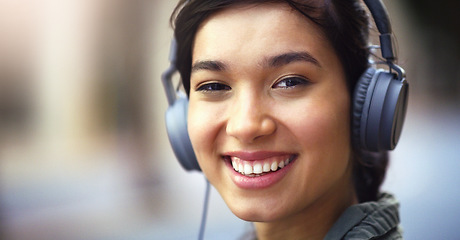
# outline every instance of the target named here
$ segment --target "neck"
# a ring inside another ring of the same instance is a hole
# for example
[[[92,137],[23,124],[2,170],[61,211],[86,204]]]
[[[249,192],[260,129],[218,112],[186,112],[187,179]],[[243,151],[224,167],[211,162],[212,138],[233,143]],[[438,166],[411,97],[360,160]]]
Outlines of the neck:
[[[290,239],[311,239],[309,240],[323,239],[329,230],[345,209],[354,204],[358,203],[356,195],[354,191],[349,189],[355,189],[353,188],[351,181],[345,184],[341,184],[321,197],[297,214],[272,222],[259,222],[255,223],[256,231],[259,240]]]

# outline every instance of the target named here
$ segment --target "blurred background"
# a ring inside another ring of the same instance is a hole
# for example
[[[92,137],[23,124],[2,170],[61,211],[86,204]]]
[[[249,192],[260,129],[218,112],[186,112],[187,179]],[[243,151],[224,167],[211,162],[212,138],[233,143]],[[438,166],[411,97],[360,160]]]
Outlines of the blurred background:
[[[169,145],[164,125],[164,113],[168,105],[160,80],[160,73],[168,67],[168,54],[172,31],[169,25],[169,17],[177,2],[169,0],[0,0],[0,239],[19,240],[61,239],[65,240],[154,239],[192,239],[197,238],[206,182],[200,173],[187,173],[178,164]],[[401,203],[401,217],[406,239],[460,239],[457,217],[460,213],[460,106],[460,19],[459,15],[460,1],[388,0],[387,5],[399,45],[399,63],[405,68],[411,85],[408,114],[399,146],[392,154],[392,161],[383,189],[395,193]],[[216,192],[212,189],[205,239],[235,239],[252,227],[231,214]]]

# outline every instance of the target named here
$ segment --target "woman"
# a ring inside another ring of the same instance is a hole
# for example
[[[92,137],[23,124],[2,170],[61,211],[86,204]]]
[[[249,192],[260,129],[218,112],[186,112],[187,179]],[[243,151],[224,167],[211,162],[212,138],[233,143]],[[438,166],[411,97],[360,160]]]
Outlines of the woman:
[[[383,180],[388,159],[386,153],[371,154],[361,150],[351,140],[352,97],[356,82],[368,66],[368,18],[358,1],[347,0],[327,1],[265,1],[193,0],[180,2],[173,16],[177,46],[177,66],[189,98],[188,125],[190,140],[203,173],[220,194],[232,212],[241,219],[254,222],[256,239],[400,239],[398,205],[389,194],[379,194],[379,187]]]

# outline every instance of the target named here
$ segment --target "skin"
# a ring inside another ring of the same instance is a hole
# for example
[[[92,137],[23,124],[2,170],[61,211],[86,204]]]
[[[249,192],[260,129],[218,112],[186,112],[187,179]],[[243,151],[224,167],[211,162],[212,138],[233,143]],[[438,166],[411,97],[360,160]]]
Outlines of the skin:
[[[255,222],[258,239],[322,239],[334,222],[347,207],[357,202],[351,179],[350,104],[350,95],[347,89],[343,68],[335,52],[318,27],[289,6],[281,4],[242,5],[223,10],[212,15],[202,23],[196,34],[193,52],[190,96],[189,101],[188,124],[189,133],[194,150],[202,170],[210,182],[218,191],[232,212],[241,219]],[[232,181],[233,170],[226,161],[226,154],[235,151],[251,152],[268,150],[288,153],[296,156],[286,174],[277,182],[267,187],[254,189],[241,188]],[[285,56],[286,52],[297,57],[285,59],[274,65],[272,59],[277,56]]]

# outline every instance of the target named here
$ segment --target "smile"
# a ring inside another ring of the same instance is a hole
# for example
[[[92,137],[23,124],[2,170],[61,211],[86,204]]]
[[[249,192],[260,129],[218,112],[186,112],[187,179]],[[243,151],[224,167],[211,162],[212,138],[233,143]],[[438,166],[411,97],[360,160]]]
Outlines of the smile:
[[[275,172],[283,168],[289,164],[295,157],[295,155],[291,155],[289,156],[278,156],[263,160],[257,160],[251,161],[243,160],[237,157],[230,157],[231,162],[234,170],[245,176],[252,177],[259,177],[271,172]]]
[[[252,152],[240,151],[235,152],[229,152],[222,155],[223,158],[229,170],[229,175],[235,185],[242,189],[254,190],[267,188],[279,182],[289,173],[292,166],[298,157],[298,154],[283,152],[261,151]]]

